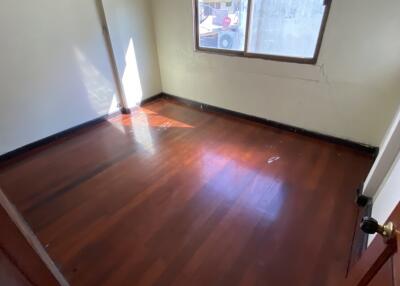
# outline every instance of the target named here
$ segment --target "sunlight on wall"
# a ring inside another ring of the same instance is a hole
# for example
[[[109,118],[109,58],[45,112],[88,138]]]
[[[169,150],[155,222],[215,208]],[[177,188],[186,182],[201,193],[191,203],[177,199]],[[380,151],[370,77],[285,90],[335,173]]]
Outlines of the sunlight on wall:
[[[140,80],[134,44],[131,37],[129,44],[125,57],[125,68],[124,73],[122,77],[122,83],[125,95],[126,101],[129,107],[133,107],[138,105],[141,101],[143,97],[143,92]]]
[[[81,74],[83,79],[83,83],[87,91],[90,103],[95,111],[100,115],[109,114],[118,111],[118,99],[113,88],[113,84],[106,79],[101,73],[85,56],[79,49],[75,47],[74,51]]]

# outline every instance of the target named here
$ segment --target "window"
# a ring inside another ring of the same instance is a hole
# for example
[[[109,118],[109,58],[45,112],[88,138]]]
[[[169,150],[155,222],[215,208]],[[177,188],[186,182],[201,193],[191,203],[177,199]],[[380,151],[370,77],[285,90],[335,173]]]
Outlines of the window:
[[[316,63],[330,6],[331,0],[195,0],[196,22],[196,46],[198,50],[252,57],[259,57],[285,61],[305,63]]]

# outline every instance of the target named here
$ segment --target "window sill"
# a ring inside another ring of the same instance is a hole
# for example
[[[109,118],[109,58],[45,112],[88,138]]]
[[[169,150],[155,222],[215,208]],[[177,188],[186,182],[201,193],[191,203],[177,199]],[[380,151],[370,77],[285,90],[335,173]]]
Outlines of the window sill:
[[[210,54],[230,56],[245,58],[261,59],[275,61],[290,63],[306,64],[311,65],[317,65],[317,57],[311,58],[301,58],[281,56],[267,55],[262,54],[250,53],[240,51],[228,50],[208,48],[204,48],[196,47],[195,52],[209,53]]]

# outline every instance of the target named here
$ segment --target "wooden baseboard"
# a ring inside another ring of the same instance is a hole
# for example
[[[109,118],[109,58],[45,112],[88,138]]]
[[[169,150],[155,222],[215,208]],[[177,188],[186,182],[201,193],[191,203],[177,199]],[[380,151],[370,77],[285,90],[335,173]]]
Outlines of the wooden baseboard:
[[[142,101],[140,105],[140,106],[144,106],[143,105],[156,100],[162,98],[164,95],[164,93],[160,93],[158,94],[157,94],[153,96],[143,100]]]
[[[183,98],[173,95],[167,93],[163,93],[162,96],[164,98],[174,100],[183,104],[189,106],[202,110],[219,113],[223,113],[244,119],[256,122],[276,128],[316,138],[333,143],[347,146],[369,154],[375,159],[379,152],[379,148],[374,146],[369,145],[348,140],[307,130],[302,128],[296,127],[271,120],[250,115],[207,104]]]

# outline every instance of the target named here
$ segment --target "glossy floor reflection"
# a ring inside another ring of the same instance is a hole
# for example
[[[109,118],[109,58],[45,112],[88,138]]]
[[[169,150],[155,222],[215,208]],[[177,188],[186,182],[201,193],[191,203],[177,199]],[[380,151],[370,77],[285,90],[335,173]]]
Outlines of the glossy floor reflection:
[[[117,116],[104,123],[77,132],[0,170],[0,185],[21,211],[72,285],[302,285],[335,285],[335,281],[346,273],[357,212],[353,202],[355,189],[365,177],[372,162],[369,156],[352,149],[220,114],[202,112],[170,100],[160,99],[147,104],[130,115]]]

